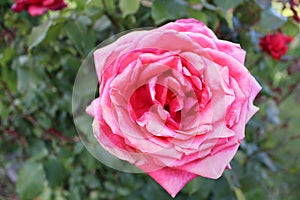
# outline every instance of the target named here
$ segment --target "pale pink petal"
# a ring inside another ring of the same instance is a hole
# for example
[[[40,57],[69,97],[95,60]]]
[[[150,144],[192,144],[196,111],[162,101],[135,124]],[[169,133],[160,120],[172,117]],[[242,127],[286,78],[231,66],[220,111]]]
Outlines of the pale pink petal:
[[[252,116],[259,110],[259,108],[253,105],[253,102],[255,98],[259,92],[262,88],[261,87],[258,83],[253,77],[252,79],[253,81],[250,95],[249,99],[248,110],[247,114],[246,121],[249,121]]]
[[[43,6],[31,5],[29,5],[28,10],[29,14],[32,16],[38,16],[43,14],[49,9]]]
[[[99,98],[95,99],[91,102],[91,103],[86,109],[86,111],[90,116],[95,117],[96,114],[94,113],[97,113],[96,108],[97,110],[97,106],[99,106]]]
[[[180,19],[174,22],[169,23],[161,27],[161,28],[166,29],[172,29],[181,32],[188,32],[199,33],[207,36],[211,38],[216,38],[216,37],[212,30],[207,27],[204,23],[194,19],[190,18],[191,19]]]
[[[43,0],[42,3],[43,6],[48,6],[52,5],[55,1],[56,0]]]
[[[215,44],[220,52],[222,52],[226,53],[226,54],[231,56],[241,63],[242,64],[244,64],[246,54],[245,50],[242,49],[239,44],[238,44],[223,40],[214,40]]]
[[[217,153],[212,156],[208,156],[202,159],[197,160],[188,164],[182,166],[178,168],[188,172],[209,178],[216,179],[220,177],[227,166],[234,156],[239,146],[239,142],[230,146]]]
[[[159,170],[151,172],[146,172],[158,183],[174,198],[181,189],[190,181],[197,177],[197,175],[184,171],[172,168],[168,168],[166,167]]]

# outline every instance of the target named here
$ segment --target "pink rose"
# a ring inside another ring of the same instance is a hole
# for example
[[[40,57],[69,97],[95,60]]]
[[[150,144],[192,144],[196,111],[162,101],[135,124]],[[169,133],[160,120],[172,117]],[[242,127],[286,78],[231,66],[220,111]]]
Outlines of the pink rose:
[[[253,100],[260,90],[260,86],[244,66],[245,51],[237,44],[217,39],[214,33],[201,22],[194,19],[182,19],[153,30],[132,32],[123,36],[113,43],[97,50],[94,54],[97,75],[99,82],[99,97],[94,100],[86,110],[94,118],[93,127],[94,134],[100,144],[109,152],[119,158],[135,165],[146,172],[164,188],[173,197],[183,188],[186,183],[198,176],[206,177],[215,179],[221,176],[225,168],[230,168],[230,163],[244,137],[245,125],[258,109],[253,104]]]
[[[11,7],[14,12],[20,12],[24,10],[27,10],[31,16],[38,16],[43,14],[49,10],[60,10],[66,7],[68,5],[63,1],[65,0],[15,0],[15,4],[11,5],[13,6]]]

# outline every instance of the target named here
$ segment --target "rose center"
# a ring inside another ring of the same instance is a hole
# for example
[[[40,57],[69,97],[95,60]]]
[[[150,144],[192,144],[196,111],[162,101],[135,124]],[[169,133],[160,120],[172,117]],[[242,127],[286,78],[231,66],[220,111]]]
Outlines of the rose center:
[[[161,124],[162,123],[169,128],[174,129],[178,129],[181,119],[181,107],[178,99],[174,92],[166,87],[159,84],[151,85],[147,84],[142,86],[135,90],[130,98],[129,107],[132,119],[140,125],[149,123],[149,121],[155,121],[159,120]],[[143,123],[139,123],[142,119]]]

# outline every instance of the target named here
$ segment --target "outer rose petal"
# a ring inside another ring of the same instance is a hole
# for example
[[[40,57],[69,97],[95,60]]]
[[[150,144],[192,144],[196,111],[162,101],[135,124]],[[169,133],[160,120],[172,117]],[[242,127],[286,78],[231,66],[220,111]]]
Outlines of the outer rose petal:
[[[197,175],[184,171],[172,168],[170,168],[166,167],[159,170],[147,173],[157,182],[174,198],[181,189],[190,181],[197,177]]]
[[[94,100],[93,100],[91,104],[86,108],[86,111],[90,116],[95,117],[96,115],[96,108],[99,104],[99,98],[98,98]]]
[[[216,35],[213,32],[213,31],[208,28],[204,23],[199,21],[192,18],[188,18],[190,19],[180,19],[174,22],[169,23],[163,26],[162,27],[162,28],[171,29],[175,30],[179,32],[193,32],[202,34],[209,37],[213,39],[217,39]]]
[[[235,44],[227,41],[221,40],[216,40],[215,43],[217,46],[218,50],[227,54],[230,55],[237,60],[242,64],[244,64],[246,53],[240,46],[239,44]]]
[[[43,6],[48,6],[52,5],[55,1],[56,0],[45,0],[42,2]]]
[[[47,11],[48,9],[46,7],[42,6],[34,5],[30,5],[27,10],[28,10],[29,14],[32,16],[37,16],[41,15]]]
[[[50,9],[56,11],[56,10],[60,10],[68,6],[67,5],[63,0],[55,0],[57,1],[53,4],[48,6],[49,8]]]
[[[179,169],[208,178],[216,179],[220,177],[225,169],[228,165],[228,164],[232,159],[236,153],[237,150],[239,146],[239,145],[238,141],[236,143],[221,151],[217,153],[212,156],[208,156],[200,161],[195,161],[179,167],[177,168]]]
[[[255,98],[259,92],[262,88],[254,78],[252,76],[252,86],[251,91],[248,102],[248,110],[246,120],[247,123],[253,115],[259,110],[259,108],[253,105],[253,102]]]
[[[237,44],[223,40],[219,40],[211,30],[201,22],[198,21],[194,19],[181,19],[163,26],[162,28],[170,29],[185,33],[201,46],[205,48],[209,48],[218,50],[227,54],[230,55],[236,59],[242,64],[244,63],[246,52],[241,48],[239,44]]]

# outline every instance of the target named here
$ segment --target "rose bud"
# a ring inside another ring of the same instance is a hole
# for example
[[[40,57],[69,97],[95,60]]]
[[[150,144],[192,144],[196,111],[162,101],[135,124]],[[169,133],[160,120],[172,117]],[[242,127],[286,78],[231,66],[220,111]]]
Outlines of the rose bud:
[[[293,39],[293,37],[286,36],[283,34],[279,32],[279,33],[272,34],[268,33],[267,35],[262,38],[260,38],[259,44],[261,48],[261,50],[271,55],[275,60],[279,60],[283,54],[284,56],[288,50],[288,48],[287,44],[291,42]]]

